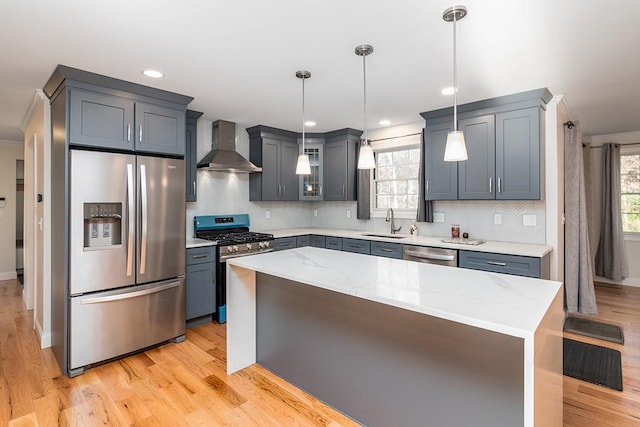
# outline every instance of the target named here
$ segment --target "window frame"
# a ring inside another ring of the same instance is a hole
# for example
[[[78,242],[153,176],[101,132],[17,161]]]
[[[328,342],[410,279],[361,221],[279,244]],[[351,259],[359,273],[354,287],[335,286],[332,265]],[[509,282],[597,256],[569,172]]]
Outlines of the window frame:
[[[626,146],[623,144],[621,144],[620,152],[620,156],[635,155],[640,155],[640,145],[635,144],[631,146]],[[640,232],[625,231],[623,230],[624,239],[632,241],[640,241]]]
[[[418,133],[410,135],[386,138],[384,140],[372,141],[372,146],[377,167],[378,153],[415,149],[420,149],[421,143],[421,133]],[[376,179],[373,177],[377,176],[376,171],[371,174],[370,181],[370,198],[371,202],[370,211],[371,218],[386,218],[387,208],[376,208]],[[394,217],[402,219],[416,219],[417,209],[398,209],[394,208]],[[419,180],[419,172],[418,174],[418,182]],[[419,154],[424,156],[424,153]],[[420,186],[419,181],[417,186]]]

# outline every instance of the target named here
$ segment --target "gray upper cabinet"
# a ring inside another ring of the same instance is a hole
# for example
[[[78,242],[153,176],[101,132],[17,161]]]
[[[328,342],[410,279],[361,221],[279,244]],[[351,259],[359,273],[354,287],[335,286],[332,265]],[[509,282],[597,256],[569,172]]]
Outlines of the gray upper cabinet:
[[[512,200],[541,199],[541,150],[540,135],[541,129],[540,108],[534,107],[525,109],[496,114],[496,172],[497,180],[496,199]]]
[[[478,200],[495,198],[494,184],[495,180],[495,115],[485,115],[483,116],[459,120],[458,125],[464,134],[467,148],[468,160],[458,162],[458,199],[469,199]]]
[[[299,177],[295,174],[298,152],[297,136],[295,133],[259,125],[246,129],[250,137],[250,161],[263,169],[262,173],[255,173],[250,175],[250,200],[259,201],[298,200],[299,194]]]
[[[180,111],[172,108],[143,102],[135,102],[135,145],[136,151],[163,154],[170,154],[183,156],[185,152],[185,127],[186,115],[184,110]]]
[[[183,157],[185,153],[185,135],[186,105],[194,98],[170,92],[64,66],[58,65],[42,90],[50,98],[52,104],[57,101],[59,106],[65,107],[66,121],[64,127],[67,137],[66,143],[72,146],[81,146],[120,151],[131,151],[168,155],[174,157]]]
[[[70,111],[69,144],[98,147],[106,147],[124,150],[132,150],[134,146],[134,102],[129,99],[91,91],[72,89],[70,93]]]
[[[544,120],[543,111],[552,96],[546,88],[462,105],[458,107],[458,128],[464,131],[468,155],[467,161],[449,163],[443,161],[446,133],[451,129],[452,109],[449,108],[420,114],[426,119],[425,182],[426,200],[483,200],[490,199],[513,200],[536,200],[542,197],[541,173]],[[457,175],[453,173],[453,168],[457,168]]]
[[[456,200],[458,197],[458,166],[457,162],[444,162],[444,156],[447,134],[453,130],[453,118],[451,117],[427,125],[425,129],[425,200]]]
[[[325,134],[324,157],[324,179],[323,200],[330,201],[349,201],[356,200],[357,196],[356,180],[357,164],[357,145],[360,139],[362,132],[354,129],[344,129],[331,132]]]
[[[197,201],[197,120],[203,113],[191,110],[187,110],[186,114],[185,149],[185,173],[186,195],[186,202],[193,202]]]
[[[313,138],[305,137],[305,141],[304,154],[308,154],[311,174],[307,175],[300,175],[299,200],[314,201],[323,200],[324,193],[323,190],[324,183],[323,179],[324,175],[324,138],[314,137]],[[300,140],[300,154],[302,154],[302,145]]]

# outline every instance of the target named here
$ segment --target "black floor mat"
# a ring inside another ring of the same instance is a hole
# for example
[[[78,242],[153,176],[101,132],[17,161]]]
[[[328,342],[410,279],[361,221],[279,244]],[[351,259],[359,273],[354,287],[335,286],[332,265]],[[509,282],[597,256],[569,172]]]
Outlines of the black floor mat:
[[[595,321],[577,317],[567,317],[564,326],[564,331],[570,332],[582,335],[622,344],[624,344],[624,337],[622,329],[618,326]]]
[[[563,374],[575,378],[616,390],[623,391],[622,377],[621,356],[619,351],[603,347],[576,341],[564,338],[563,343]]]

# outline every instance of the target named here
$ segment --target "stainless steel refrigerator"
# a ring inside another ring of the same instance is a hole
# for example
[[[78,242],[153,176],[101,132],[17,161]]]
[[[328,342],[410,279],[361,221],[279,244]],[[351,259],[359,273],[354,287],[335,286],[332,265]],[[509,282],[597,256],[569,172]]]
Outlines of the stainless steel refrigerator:
[[[183,339],[185,331],[185,234],[184,230],[185,214],[184,160],[79,150],[70,150],[70,166],[69,213],[70,217],[68,315],[68,368],[70,376],[78,375],[89,365],[110,359],[172,339]]]

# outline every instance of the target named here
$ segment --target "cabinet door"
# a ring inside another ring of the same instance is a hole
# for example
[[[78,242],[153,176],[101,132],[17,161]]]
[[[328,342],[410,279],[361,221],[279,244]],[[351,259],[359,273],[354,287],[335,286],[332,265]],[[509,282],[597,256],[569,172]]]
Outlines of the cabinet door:
[[[293,237],[288,237],[276,238],[274,242],[274,251],[278,251],[290,249],[293,249],[297,247],[297,240],[295,236]]]
[[[298,200],[299,194],[299,176],[295,173],[299,149],[297,143],[281,141],[280,173],[281,195],[279,200],[294,201]]]
[[[69,129],[71,145],[77,145],[128,150],[133,150],[134,102],[128,99],[95,92],[72,89],[70,93],[70,122]]]
[[[324,200],[331,201],[336,201],[347,200],[347,147],[346,142],[339,141],[324,144]]]
[[[312,144],[306,143],[303,153],[308,155],[310,164],[310,175],[300,175],[300,189],[299,200],[323,200],[323,165],[324,161],[322,144]]]
[[[426,126],[425,157],[425,196],[426,200],[456,200],[458,196],[458,162],[445,162],[444,157],[447,135],[453,128],[452,120],[446,123]]]
[[[495,168],[495,118],[493,114],[460,120],[458,124],[459,129],[463,131],[469,160],[458,163],[458,199],[478,200],[495,198],[495,180],[494,176]]]
[[[186,268],[186,318],[187,320],[210,314],[215,312],[215,284],[214,263],[201,263],[203,264],[188,265]]]
[[[185,130],[186,112],[166,107],[139,102],[135,103],[135,145],[136,151],[184,156],[185,152]]]
[[[508,200],[531,200],[540,199],[541,195],[540,186],[540,115],[538,107],[534,107],[505,113],[496,114],[496,198]]]
[[[279,200],[280,194],[280,188],[279,169],[281,145],[279,141],[267,138],[264,138],[262,145],[262,168],[263,170],[261,174],[262,182],[262,196],[261,200],[266,201],[272,201]]]
[[[197,201],[197,146],[196,131],[197,127],[196,123],[189,123],[186,125],[185,140],[185,170],[186,192],[186,202],[193,202]]]

